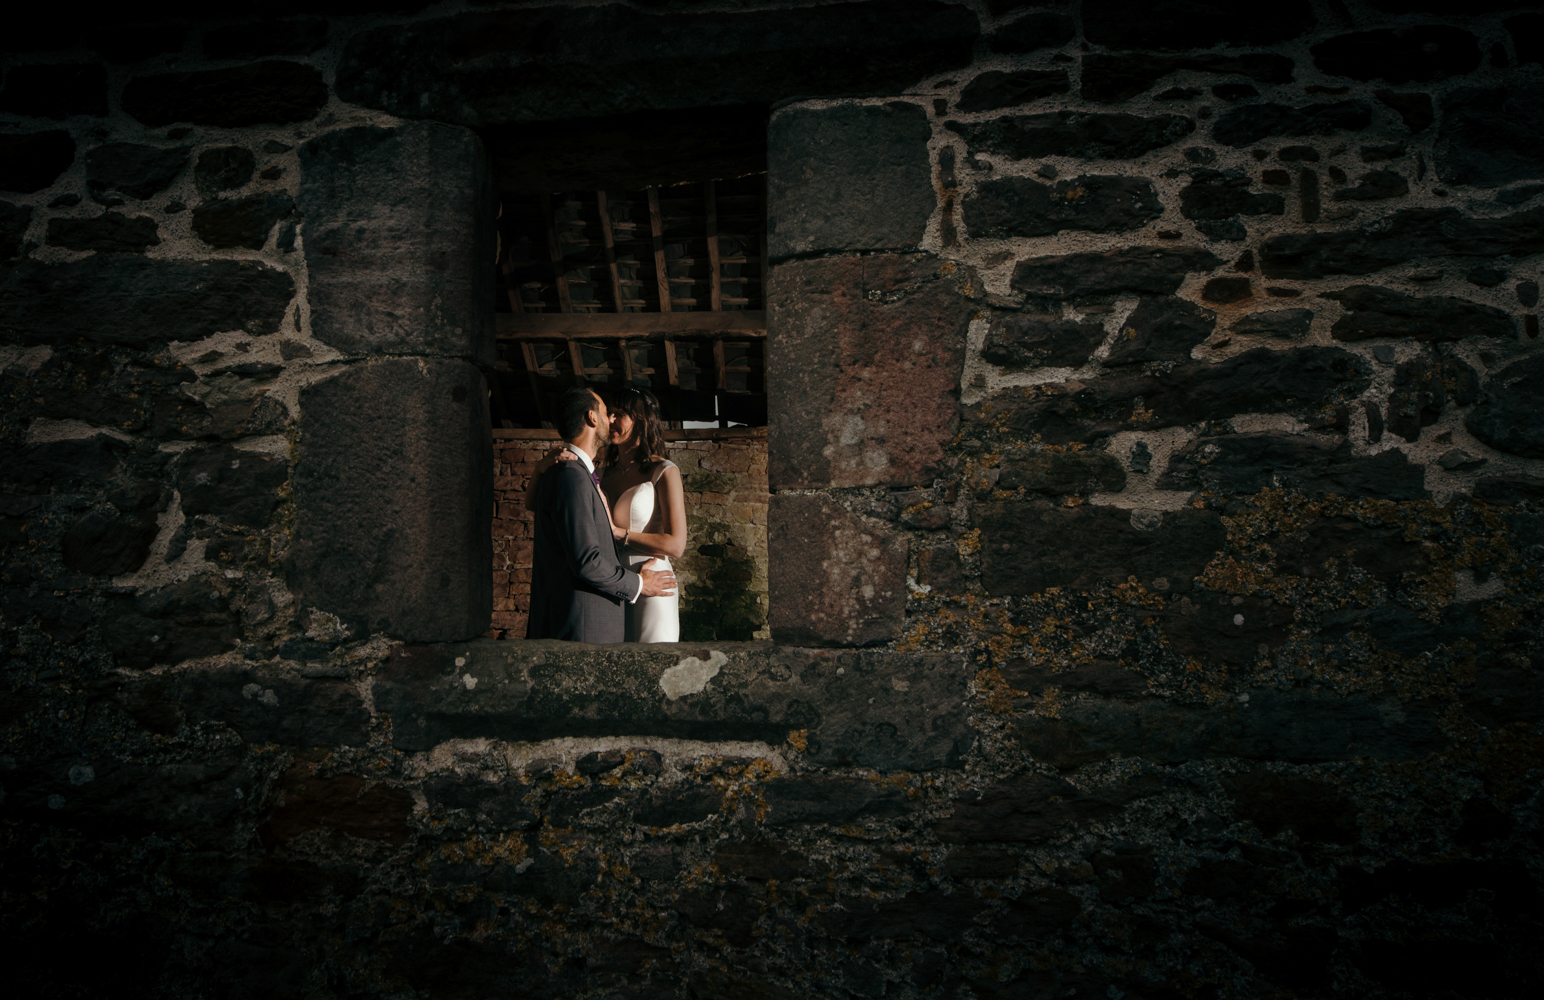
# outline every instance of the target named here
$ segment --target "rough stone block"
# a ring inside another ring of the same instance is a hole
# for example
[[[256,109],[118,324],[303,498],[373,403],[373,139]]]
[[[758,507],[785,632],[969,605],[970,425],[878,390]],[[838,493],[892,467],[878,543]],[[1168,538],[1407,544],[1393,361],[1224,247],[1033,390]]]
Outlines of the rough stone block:
[[[1030,258],[1019,262],[1015,267],[1011,281],[1012,288],[1036,297],[1067,298],[1135,292],[1156,295],[1168,295],[1177,291],[1188,273],[1213,270],[1225,262],[1208,251],[1190,247],[1134,246],[1101,253],[1081,253]]]
[[[214,28],[203,33],[202,46],[207,58],[218,60],[253,60],[278,55],[306,55],[325,45],[328,35],[328,22],[324,17],[305,16],[276,20],[264,20]]]
[[[1494,258],[1507,256],[1523,257],[1544,251],[1544,208],[1536,208],[1506,216],[1482,219],[1466,218],[1456,209],[1412,209],[1399,212],[1377,225],[1358,230],[1280,235],[1266,240],[1260,251],[1261,272],[1268,278],[1310,279],[1336,275],[1364,275],[1420,257],[1447,256]]]
[[[1145,298],[1127,319],[1104,361],[1105,365],[1114,366],[1152,361],[1188,361],[1193,347],[1207,339],[1215,329],[1216,314],[1182,298]],[[1247,289],[1248,281],[1246,277],[1243,281]]]
[[[1138,228],[1161,215],[1164,208],[1150,179],[1117,175],[1085,175],[1045,185],[1026,177],[1004,177],[982,182],[963,204],[964,220],[974,238],[1000,238],[1050,236],[1062,231],[1121,232]]]
[[[1391,170],[1380,170],[1368,172],[1359,177],[1356,186],[1338,190],[1333,193],[1332,200],[1339,201],[1364,201],[1379,200],[1407,195],[1409,191],[1408,181],[1401,175]],[[1368,147],[1363,147],[1364,157]]]
[[[769,478],[776,488],[916,484],[932,477],[957,426],[957,401],[968,327],[981,286],[972,269],[921,255],[885,255],[790,262],[774,269],[769,292]]]
[[[927,113],[920,105],[899,102],[882,106],[846,105],[823,109],[792,109],[775,116],[768,129],[768,251],[772,258],[816,252],[905,249],[918,245],[936,205],[927,143],[931,136]]]
[[[231,248],[262,249],[274,225],[291,215],[295,204],[289,195],[282,192],[268,192],[241,198],[209,200],[195,207],[192,217],[192,230],[204,243],[216,248]]]
[[[1291,412],[1306,418],[1325,406],[1355,399],[1368,384],[1368,362],[1339,348],[1304,347],[1286,351],[1258,348],[1218,363],[1182,362],[1166,372],[1150,374],[1117,373],[1030,395],[1017,388],[992,395],[966,411],[965,426],[970,434],[1008,434],[1019,438],[1038,435],[1045,444],[1092,443],[1121,429],[1148,429],[1230,417],[1242,413]]]
[[[1248,300],[1254,296],[1253,284],[1250,278],[1242,276],[1223,276],[1209,279],[1203,286],[1201,293],[1203,301],[1220,304],[1228,304]]]
[[[1431,95],[1424,93],[1399,93],[1385,89],[1374,91],[1374,96],[1382,103],[1396,112],[1406,127],[1413,133],[1419,133],[1432,124],[1436,118]]]
[[[485,378],[465,361],[399,359],[350,365],[340,374],[301,391],[300,439],[291,483],[297,515],[289,558],[291,586],[306,605],[336,614],[361,636],[377,632],[414,641],[460,640],[486,631],[491,611],[492,464]]]
[[[855,939],[865,942],[880,940],[918,940],[939,943],[956,941],[974,927],[974,918],[988,908],[988,903],[967,890],[949,893],[934,889],[910,892],[896,899],[863,898],[844,900],[841,910],[831,909],[821,915],[827,933],[835,937]]]
[[[787,842],[774,840],[750,842],[722,841],[715,850],[714,861],[720,872],[731,877],[766,880],[771,879],[785,882],[809,873],[810,862],[807,856],[791,848]],[[762,786],[764,794],[771,782]]]
[[[1058,777],[1031,773],[1006,779],[984,789],[956,798],[952,815],[934,824],[935,833],[948,844],[1039,842],[1055,839],[1089,822],[1107,820],[1118,815],[1127,804],[1162,791],[1158,782],[1144,776],[1124,784],[1087,792]]]
[[[141,346],[173,339],[192,342],[222,331],[243,330],[255,336],[277,331],[294,292],[293,281],[286,273],[255,262],[154,260],[139,256],[97,255],[61,265],[25,260],[12,267],[0,288],[0,329],[29,343],[66,343],[79,337],[97,343]]]
[[[1143,93],[1164,76],[1179,70],[1246,76],[1263,83],[1274,84],[1289,83],[1293,78],[1294,60],[1284,56],[1264,53],[1237,55],[1210,54],[1197,56],[1158,56],[1141,54],[1102,55],[1098,54],[1084,55],[1081,66],[1081,94],[1085,99],[1102,103],[1119,103]]]
[[[7,71],[4,90],[0,90],[0,111],[21,116],[59,120],[76,115],[105,117],[108,112],[106,69],[101,64],[37,64],[16,66]]]
[[[1127,478],[1125,470],[1114,456],[1102,451],[1053,451],[1047,450],[1002,460],[998,486],[1004,489],[1024,488],[1028,492],[1050,496],[1087,495],[1103,492],[1118,492],[1125,487]]]
[[[1455,297],[1417,296],[1369,285],[1354,285],[1338,291],[1322,293],[1320,297],[1340,302],[1348,312],[1332,325],[1332,335],[1336,340],[1351,342],[1380,337],[1411,339],[1424,342],[1453,341],[1473,336],[1511,340],[1516,334],[1515,324],[1510,315],[1499,309]]]
[[[91,575],[116,575],[132,572],[143,565],[159,529],[154,512],[116,514],[94,510],[82,516],[65,533],[61,541],[62,558],[66,568]]]
[[[1299,308],[1268,311],[1249,314],[1235,322],[1228,332],[1242,336],[1259,336],[1285,340],[1302,340],[1309,332],[1314,314],[1312,310]]]
[[[1396,85],[1412,82],[1424,83],[1469,73],[1479,66],[1481,55],[1477,37],[1464,29],[1442,25],[1417,25],[1391,29],[1382,29],[1345,34],[1317,43],[1310,48],[1316,67],[1327,74],[1365,81],[1380,79]]]
[[[0,261],[7,261],[19,256],[23,248],[23,241],[31,221],[33,210],[31,206],[20,206],[5,202],[0,202]]]
[[[189,515],[212,515],[230,523],[260,528],[265,526],[280,501],[279,490],[289,479],[288,461],[273,456],[229,447],[223,447],[190,458],[183,467],[178,486],[182,511]]]
[[[970,154],[981,152],[1003,156],[1014,160],[1059,156],[1093,159],[1133,159],[1174,142],[1192,132],[1195,126],[1191,119],[1175,115],[1140,116],[1125,114],[1061,111],[1042,114],[1010,116],[979,123],[946,122],[946,127],[965,138]],[[966,111],[986,109],[964,107],[963,94],[960,110]]]
[[[77,753],[8,773],[6,810],[9,815],[51,825],[57,824],[111,837],[175,834],[207,848],[222,842],[242,807],[243,797],[258,785],[259,777],[251,765],[216,752],[203,760],[173,763],[126,762],[103,756],[83,765]]]
[[[1544,32],[1544,13],[1527,13],[1506,18],[1503,23],[1512,37],[1518,60],[1521,64],[1544,64]]]
[[[0,190],[21,193],[32,193],[47,188],[72,165],[75,158],[76,146],[71,134],[63,129],[42,132],[0,135]]]
[[[1284,198],[1276,194],[1258,194],[1248,191],[1248,177],[1230,177],[1220,171],[1210,170],[1199,170],[1194,172],[1191,183],[1181,190],[1181,213],[1186,219],[1209,221],[1229,219],[1239,216],[1284,215]]]
[[[1305,842],[1353,844],[1360,838],[1356,807],[1338,787],[1314,777],[1277,773],[1261,768],[1249,772],[1223,777],[1220,784],[1234,798],[1234,813],[1240,819],[1253,823],[1269,838],[1289,829]]]
[[[881,523],[865,521],[819,496],[774,495],[768,526],[770,625],[774,639],[787,644],[860,646],[882,643],[894,638],[903,626],[909,544],[905,536],[894,533]]]
[[[1062,319],[1056,314],[996,313],[992,318],[981,353],[982,357],[991,363],[1014,369],[1029,369],[1041,367],[1080,367],[1086,363],[1106,336],[1102,323]]]
[[[1438,176],[1448,183],[1489,187],[1544,176],[1544,126],[1536,112],[1544,98],[1544,84],[1525,84],[1486,89],[1465,88],[1453,92],[1443,100],[1442,117],[1434,158]]]
[[[291,664],[274,663],[251,667],[209,666],[168,674],[145,675],[129,683],[117,697],[138,722],[157,734],[174,735],[181,724],[215,722],[227,725],[248,743],[308,747],[343,745],[360,747],[368,737],[370,718],[356,684],[342,678],[308,676]]]
[[[409,839],[408,819],[414,808],[413,796],[403,789],[369,781],[357,775],[344,773],[325,777],[314,775],[310,766],[302,764],[291,768],[278,782],[275,806],[258,833],[270,846],[286,843],[308,833],[341,833],[354,838],[400,844]]]
[[[1402,528],[1372,526],[1351,518],[1322,518],[1307,525],[1305,529],[1275,540],[1275,571],[1278,575],[1320,579],[1343,578],[1351,567],[1356,567],[1392,588],[1397,586],[1407,573],[1424,573],[1432,567],[1431,552],[1422,543],[1405,539]],[[1401,645],[1393,648],[1401,653],[1418,651],[1406,644],[1410,636],[1419,634],[1408,617],[1400,620],[1398,627],[1380,631],[1378,638],[1386,644],[1391,633]],[[1326,626],[1334,623],[1334,616],[1327,616]],[[1456,634],[1453,639],[1474,637]]]
[[[934,0],[885,0],[871,3],[751,11],[647,12],[616,5],[478,12],[359,31],[349,40],[339,62],[335,88],[343,100],[401,115],[478,126],[528,121],[546,121],[717,105],[764,105],[784,99],[898,94],[928,77],[968,65],[981,27],[974,11]]]
[[[431,811],[438,813],[443,810],[454,825],[471,827],[484,832],[531,829],[539,824],[540,819],[531,808],[521,801],[525,788],[517,783],[489,781],[478,776],[443,773],[434,775],[424,782],[423,791]]]
[[[1235,495],[1249,495],[1271,487],[1305,492],[1378,497],[1396,500],[1424,499],[1430,496],[1424,485],[1425,467],[1411,463],[1401,450],[1389,450],[1370,457],[1353,457],[1350,443],[1343,438],[1332,440],[1300,435],[1245,434],[1228,437],[1201,439],[1175,454],[1159,484],[1159,489],[1193,490],[1208,489]]]
[[[194,170],[195,185],[200,195],[206,196],[243,186],[251,180],[255,170],[255,156],[250,150],[240,146],[225,146],[203,151],[199,154]]]
[[[1362,101],[1347,101],[1309,105],[1298,107],[1269,103],[1244,105],[1230,109],[1217,118],[1212,128],[1212,138],[1219,144],[1232,147],[1248,146],[1270,137],[1283,136],[1299,137],[1328,135],[1337,131],[1360,131],[1368,127],[1372,120],[1371,108]]]
[[[495,208],[490,172],[480,140],[467,129],[411,122],[393,129],[365,126],[329,132],[299,147],[302,176],[297,205],[305,221],[305,245],[313,336],[349,354],[439,354],[465,357],[489,366],[494,361],[492,298]]]
[[[519,642],[480,640],[471,643],[397,647],[377,674],[372,689],[376,710],[391,714],[393,746],[408,751],[429,750],[447,740],[485,738],[515,741],[623,735],[708,740],[761,740],[777,746],[802,729],[806,759],[819,766],[861,766],[889,770],[955,766],[973,740],[964,705],[968,670],[952,655],[811,650],[752,643],[596,646],[555,641]],[[885,789],[865,782],[881,798]],[[829,801],[847,800],[835,791]]]
[[[1015,106],[1068,91],[1070,86],[1067,70],[1031,70],[1009,73],[994,70],[977,75],[962,91],[956,105],[958,111],[972,113]]]
[[[133,462],[131,446],[117,438],[99,433],[89,437],[41,442],[32,446],[8,448],[0,465],[0,473],[6,481],[29,487],[71,485],[97,484],[110,478],[125,465]]]
[[[1046,502],[1007,501],[977,506],[974,517],[981,531],[981,583],[992,596],[1034,594],[1055,586],[1085,590],[1101,583],[1124,583],[1131,575],[1143,582],[1165,577],[1174,591],[1189,591],[1196,576],[1225,545],[1225,533],[1219,516],[1211,511],[1188,509],[1164,512],[1134,511],[1111,507],[1050,507]]]
[[[1045,48],[1060,47],[1073,39],[1076,30],[1072,18],[1065,14],[1048,12],[1032,12],[1023,17],[994,29],[987,39],[988,47],[994,52],[1004,54],[1022,54]]]
[[[1250,9],[1244,17],[1236,6],[1224,0],[1165,0],[1135,5],[1126,0],[1085,0],[1082,12],[1086,40],[1116,50],[1133,49],[1181,50],[1210,48],[1220,43],[1235,46],[1261,46],[1286,41],[1313,27],[1315,19],[1309,0],[1289,0],[1264,8]]]
[[[220,69],[167,73],[133,78],[125,85],[120,103],[123,111],[147,126],[159,127],[179,122],[227,128],[266,124],[284,124],[311,120],[328,101],[328,90],[320,72],[312,67],[288,61],[268,61]]]
[[[1544,458],[1544,398],[1538,390],[1544,383],[1544,355],[1536,354],[1513,362],[1492,374],[1485,383],[1483,397],[1465,419],[1465,427],[1480,440],[1502,451],[1528,458]]]
[[[130,142],[114,142],[91,148],[85,155],[87,185],[90,190],[104,194],[114,192],[143,200],[166,189],[186,166],[189,152],[187,147],[163,148]]]
[[[57,217],[48,219],[46,241],[51,246],[59,246],[78,251],[141,253],[146,247],[159,244],[158,225],[152,217],[141,215],[132,217],[109,211],[98,217],[80,219]]]
[[[221,578],[210,576],[196,576],[171,585],[133,595],[115,595],[110,599],[101,633],[119,668],[143,669],[162,663],[173,664],[195,658],[231,652],[240,637],[240,629],[230,606],[230,588]]]
[[[1475,498],[1499,506],[1514,506],[1523,501],[1531,501],[1536,504],[1544,503],[1544,477],[1522,475],[1484,477],[1476,483],[1473,493]]]

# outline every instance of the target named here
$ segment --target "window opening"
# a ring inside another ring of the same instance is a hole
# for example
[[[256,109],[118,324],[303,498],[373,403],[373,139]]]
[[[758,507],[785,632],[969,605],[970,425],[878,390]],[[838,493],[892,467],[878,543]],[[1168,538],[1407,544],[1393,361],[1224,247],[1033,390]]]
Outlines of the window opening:
[[[557,441],[551,418],[557,398],[573,384],[605,390],[629,385],[651,389],[661,400],[670,456],[682,470],[687,502],[687,554],[674,562],[681,585],[681,641],[766,639],[767,399],[765,368],[766,217],[764,148],[702,155],[696,179],[669,181],[661,169],[639,185],[649,167],[634,158],[618,183],[578,163],[572,186],[549,170],[502,163],[496,313],[498,358],[489,389],[496,461],[494,636],[523,638],[531,569],[532,521],[522,502],[533,464]],[[691,170],[676,147],[667,169]],[[611,160],[629,160],[613,148]]]

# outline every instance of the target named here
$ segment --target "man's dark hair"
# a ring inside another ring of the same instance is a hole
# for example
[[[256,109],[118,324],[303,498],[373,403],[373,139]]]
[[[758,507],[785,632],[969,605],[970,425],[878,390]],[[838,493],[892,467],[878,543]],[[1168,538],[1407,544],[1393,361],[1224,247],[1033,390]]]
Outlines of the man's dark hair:
[[[595,410],[598,404],[598,397],[591,389],[579,387],[574,387],[565,391],[558,403],[555,423],[561,437],[565,440],[573,440],[581,434],[586,424],[586,416]]]

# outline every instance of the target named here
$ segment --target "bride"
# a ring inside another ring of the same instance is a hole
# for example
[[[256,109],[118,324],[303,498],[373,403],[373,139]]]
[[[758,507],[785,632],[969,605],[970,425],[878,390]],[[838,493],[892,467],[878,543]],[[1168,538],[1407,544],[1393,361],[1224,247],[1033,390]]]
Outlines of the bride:
[[[648,389],[623,388],[613,409],[612,442],[609,447],[601,487],[611,506],[614,538],[625,545],[629,568],[635,571],[654,559],[653,569],[671,569],[669,559],[682,557],[686,542],[686,522],[682,476],[677,466],[664,457],[665,448],[659,401]],[[668,596],[642,597],[627,607],[626,640],[646,643],[679,641],[679,591]]]

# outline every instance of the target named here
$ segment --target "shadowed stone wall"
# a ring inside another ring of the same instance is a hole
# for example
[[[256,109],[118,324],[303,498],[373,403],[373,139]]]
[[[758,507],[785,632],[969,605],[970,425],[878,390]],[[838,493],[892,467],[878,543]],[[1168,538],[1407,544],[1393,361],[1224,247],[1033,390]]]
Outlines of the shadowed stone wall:
[[[1250,10],[1213,2],[891,0],[801,6],[372,4],[258,20],[59,23],[8,43],[0,86],[0,790],[0,927],[13,992],[69,996],[804,998],[1519,996],[1538,992],[1542,927],[1540,561],[1544,554],[1538,299],[1544,184],[1538,114],[1544,14],[1504,1],[1291,0]],[[769,139],[769,643],[698,642],[650,649],[488,641],[492,487],[484,382],[492,315],[492,203],[476,132],[579,117],[764,105]],[[50,962],[62,941],[90,961]]]

